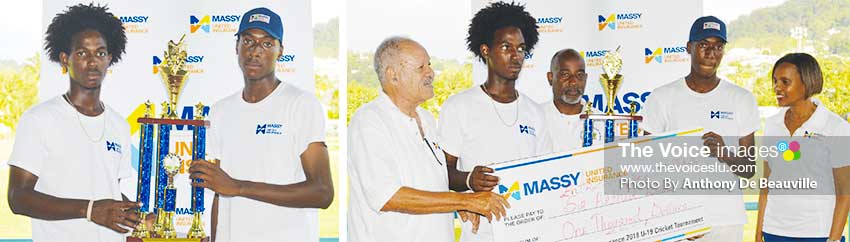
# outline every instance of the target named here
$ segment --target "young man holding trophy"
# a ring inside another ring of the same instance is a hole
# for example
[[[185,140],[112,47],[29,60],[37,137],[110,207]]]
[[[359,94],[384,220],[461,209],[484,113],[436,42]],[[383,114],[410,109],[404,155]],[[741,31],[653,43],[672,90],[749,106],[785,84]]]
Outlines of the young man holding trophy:
[[[129,201],[120,188],[120,183],[134,182],[131,161],[130,128],[124,117],[100,101],[101,88],[109,67],[121,59],[127,41],[121,21],[103,6],[78,4],[70,7],[64,12],[56,15],[46,31],[45,48],[50,60],[59,63],[69,78],[69,88],[66,92],[33,107],[22,116],[17,127],[16,141],[9,161],[10,171],[8,198],[12,212],[32,218],[32,237],[34,241],[121,241],[125,233],[138,224],[140,219],[135,210],[139,205]]]
[[[716,158],[718,148],[728,144],[746,148],[754,145],[754,132],[759,128],[760,122],[756,101],[751,92],[717,76],[717,70],[723,57],[726,40],[726,25],[715,16],[699,17],[692,25],[686,49],[691,57],[691,69],[688,75],[670,83],[656,88],[648,98],[644,107],[642,129],[649,133],[659,133],[700,126],[707,132],[702,135],[703,145],[708,146]],[[708,195],[702,198],[708,215],[706,220],[713,226],[711,231],[699,241],[742,241],[743,225],[747,222],[741,190],[735,189],[735,195]],[[745,172],[744,166],[754,166],[756,162],[745,157],[734,157],[726,156],[717,160],[739,172],[724,174],[726,179],[748,178],[753,176],[753,171]],[[735,136],[738,140],[728,140]]]
[[[189,170],[193,179],[202,179],[204,182],[194,182],[194,186],[208,188],[216,192],[212,210],[212,235],[215,241],[318,241],[318,215],[314,208],[327,208],[333,199],[333,187],[330,173],[327,149],[324,143],[324,115],[319,102],[313,95],[275,77],[275,64],[283,52],[282,38],[284,33],[281,19],[277,14],[266,8],[257,8],[244,13],[238,30],[235,50],[243,76],[244,88],[213,105],[210,112],[210,127],[207,138],[208,160],[219,159],[221,163],[215,163],[204,160],[194,160]]]

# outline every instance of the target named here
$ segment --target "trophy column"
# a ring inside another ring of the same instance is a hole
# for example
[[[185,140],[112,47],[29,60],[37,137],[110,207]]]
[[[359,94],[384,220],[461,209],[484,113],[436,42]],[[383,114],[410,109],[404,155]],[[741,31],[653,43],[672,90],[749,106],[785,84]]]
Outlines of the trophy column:
[[[138,122],[148,126],[151,133],[155,124],[160,129],[158,145],[162,145],[158,149],[162,157],[158,162],[157,166],[161,168],[164,179],[158,176],[157,191],[157,202],[159,214],[155,226],[158,230],[152,231],[146,236],[136,231],[127,238],[127,242],[150,241],[208,241],[209,237],[205,236],[201,214],[204,210],[203,188],[192,188],[192,200],[190,205],[194,214],[192,226],[185,234],[178,234],[174,225],[177,195],[177,187],[174,183],[174,177],[178,172],[183,162],[175,153],[169,153],[168,144],[171,125],[186,125],[191,126],[193,130],[192,150],[193,159],[203,159],[205,155],[205,139],[206,129],[209,125],[208,120],[196,119],[144,118],[139,118]],[[139,185],[144,186],[143,178],[140,178]],[[146,139],[148,143],[153,144],[152,139]]]
[[[193,220],[189,232],[188,230],[187,238],[201,238],[205,237],[205,233],[203,229],[203,223],[201,219],[201,214],[204,210],[204,188],[198,187],[192,187],[192,204]],[[200,160],[205,159],[205,150],[206,127],[202,125],[200,126],[193,126],[193,160]],[[198,103],[195,107],[196,113],[194,118],[197,120],[204,121],[204,111],[205,107],[202,103]],[[192,182],[203,182],[203,179],[196,179]]]
[[[154,127],[150,124],[140,123],[140,135],[139,158],[138,173],[137,194],[136,201],[142,203],[138,210],[138,211],[141,222],[133,231],[132,236],[139,238],[150,238],[150,232],[144,222],[149,211],[150,191],[151,189],[150,184],[152,164],[153,138]],[[145,103],[146,110],[145,113],[145,117],[149,117],[152,116],[152,105],[149,101]]]

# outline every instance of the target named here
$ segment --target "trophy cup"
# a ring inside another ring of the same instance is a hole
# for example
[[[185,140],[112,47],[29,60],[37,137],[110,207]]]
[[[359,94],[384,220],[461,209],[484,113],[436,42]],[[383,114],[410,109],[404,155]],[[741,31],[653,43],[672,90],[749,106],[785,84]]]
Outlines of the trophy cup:
[[[169,101],[169,110],[168,117],[173,119],[177,118],[176,112],[178,99],[185,85],[188,76],[188,72],[185,68],[187,53],[184,43],[185,33],[181,38],[177,44],[172,41],[169,41],[167,49],[164,54],[163,62],[161,63],[159,72],[166,87]]]
[[[153,105],[149,101],[145,103],[146,110],[145,115],[137,120],[141,128],[139,151],[139,160],[137,200],[143,204],[138,210],[143,221],[148,211],[150,198],[152,169],[156,169],[154,200],[154,211],[157,215],[157,220],[152,228],[148,228],[142,223],[134,229],[130,236],[125,239],[129,242],[156,241],[209,241],[203,230],[203,223],[200,216],[204,209],[204,188],[191,187],[191,209],[193,216],[192,226],[184,238],[180,238],[174,226],[177,194],[177,187],[174,183],[174,177],[180,169],[182,162],[179,156],[169,151],[171,129],[173,125],[188,125],[192,130],[192,160],[205,159],[205,136],[209,121],[205,120],[204,111],[207,107],[200,103],[195,105],[196,113],[192,119],[181,119],[177,116],[178,100],[188,77],[188,72],[185,67],[187,52],[183,41],[185,34],[177,43],[169,41],[163,62],[158,66],[169,100],[161,104],[162,112],[160,118],[153,118]],[[154,167],[154,157],[156,157],[156,164]],[[203,182],[199,178],[195,182]]]
[[[619,74],[622,68],[622,58],[619,53],[619,47],[614,51],[609,51],[604,55],[602,67],[604,72],[600,77],[600,83],[604,94],[606,98],[606,106],[603,106],[604,114],[592,114],[592,103],[588,101],[584,114],[580,115],[584,125],[582,137],[583,141],[583,146],[586,147],[593,145],[593,122],[596,120],[605,120],[605,143],[613,142],[615,134],[614,129],[614,124],[615,120],[629,120],[628,133],[628,137],[631,138],[637,137],[638,128],[637,127],[637,122],[642,120],[642,117],[635,115],[636,111],[636,102],[630,102],[630,113],[627,115],[618,115],[614,114],[614,107],[617,93],[622,85],[623,79],[623,75]]]

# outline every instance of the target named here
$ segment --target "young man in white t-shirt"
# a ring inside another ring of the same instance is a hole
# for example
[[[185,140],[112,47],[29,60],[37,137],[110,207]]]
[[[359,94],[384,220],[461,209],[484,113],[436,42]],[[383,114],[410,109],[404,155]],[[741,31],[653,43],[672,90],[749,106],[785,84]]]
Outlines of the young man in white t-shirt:
[[[550,64],[550,70],[547,74],[547,79],[553,94],[553,99],[540,104],[544,114],[546,129],[552,143],[552,152],[562,152],[582,148],[582,135],[584,126],[579,114],[583,112],[584,105],[582,101],[587,79],[586,66],[582,56],[576,51],[572,49],[564,49],[555,53]],[[593,144],[601,144],[604,142],[598,134]]]
[[[433,96],[433,84],[434,73],[430,66],[430,58],[424,48],[413,40],[401,37],[392,37],[383,41],[375,53],[375,67],[382,91],[376,99],[360,107],[352,117],[349,129],[349,151],[351,192],[350,207],[348,217],[348,234],[350,242],[392,242],[396,241],[447,242],[454,241],[453,212],[461,210],[472,211],[499,220],[505,213],[506,199],[492,192],[458,193],[449,191],[444,157],[436,136],[436,122],[430,113],[418,106]]]
[[[129,126],[122,116],[104,104],[100,99],[101,89],[108,67],[121,60],[126,42],[126,37],[121,23],[106,7],[78,4],[55,16],[47,30],[45,48],[50,60],[60,64],[69,77],[69,89],[60,96],[55,97],[33,107],[24,113],[18,123],[15,143],[9,161],[10,169],[8,199],[12,212],[32,218],[32,241],[124,241],[124,234],[141,222],[136,212],[137,203],[128,201],[127,197],[133,197],[133,193],[122,194],[122,185],[132,186],[135,182],[135,174],[130,167],[131,151]]]
[[[293,85],[282,82],[275,77],[275,66],[283,51],[281,40],[283,29],[280,16],[266,8],[256,8],[245,13],[237,33],[236,52],[245,83],[243,89],[217,102],[211,109],[209,118],[211,125],[208,138],[208,159],[218,157],[222,163],[216,164],[203,160],[194,160],[189,170],[191,179],[203,179],[202,183],[193,183],[194,186],[208,188],[216,192],[212,209],[212,236],[217,241],[318,241],[318,216],[316,208],[327,208],[332,201],[333,191],[327,149],[324,143],[324,114],[316,97],[311,93],[299,89]]]
[[[706,132],[702,134],[703,145],[708,146],[716,158],[717,147],[736,144],[743,148],[752,147],[754,143],[754,132],[759,128],[760,122],[756,102],[752,93],[726,80],[720,78],[715,74],[723,56],[723,50],[726,43],[726,25],[714,16],[699,17],[692,25],[689,40],[686,48],[691,57],[691,69],[689,74],[685,77],[664,85],[653,90],[644,107],[642,129],[649,133],[660,133],[702,126]],[[707,216],[706,221],[713,226],[710,232],[698,241],[742,241],[743,225],[747,222],[741,190],[736,190],[737,195],[713,195],[701,196]],[[729,166],[736,166],[737,173],[724,174],[727,179],[748,178],[753,177],[754,169],[744,169],[755,165],[755,161],[747,157],[734,157],[727,156],[717,161]],[[739,140],[728,140],[733,137]]]
[[[496,2],[479,11],[472,19],[467,40],[469,49],[489,67],[486,83],[461,92],[448,98],[441,109],[438,131],[447,163],[450,189],[457,191],[491,191],[498,183],[498,178],[488,174],[494,171],[483,165],[524,158],[551,152],[551,144],[548,140],[543,119],[543,113],[538,104],[516,90],[515,85],[523,64],[525,54],[531,50],[537,42],[538,36],[536,21],[521,5],[514,3]],[[492,224],[482,222],[476,234],[471,233],[471,225],[464,222],[460,241],[493,241]]]

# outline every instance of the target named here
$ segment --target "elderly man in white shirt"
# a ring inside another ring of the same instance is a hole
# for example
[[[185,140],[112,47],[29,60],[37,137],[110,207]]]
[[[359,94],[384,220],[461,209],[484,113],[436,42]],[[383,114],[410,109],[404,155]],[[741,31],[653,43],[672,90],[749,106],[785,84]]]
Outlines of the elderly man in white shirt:
[[[377,99],[362,106],[352,117],[349,127],[349,172],[351,191],[348,219],[349,228],[348,235],[351,242],[377,241],[453,241],[453,212],[462,210],[461,216],[465,221],[470,213],[480,214],[490,219],[503,217],[508,203],[502,196],[491,192],[457,193],[449,191],[446,164],[436,134],[436,121],[429,112],[417,106],[433,96],[433,71],[430,66],[430,57],[422,46],[413,40],[401,37],[392,37],[383,41],[375,53],[375,66],[382,89]]]

